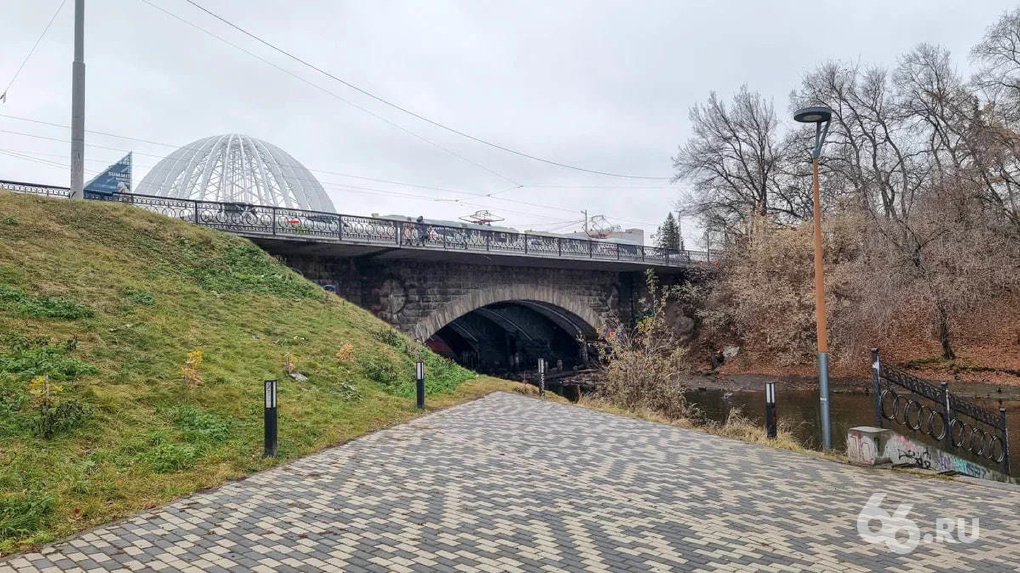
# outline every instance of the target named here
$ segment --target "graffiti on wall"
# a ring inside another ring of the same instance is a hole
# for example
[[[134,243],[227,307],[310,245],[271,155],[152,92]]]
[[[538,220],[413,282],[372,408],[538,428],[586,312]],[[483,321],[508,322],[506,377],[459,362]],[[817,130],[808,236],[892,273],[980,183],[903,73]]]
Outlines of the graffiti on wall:
[[[891,431],[864,427],[850,429],[847,436],[847,455],[851,463],[863,465],[875,465],[883,463],[890,463],[895,466],[909,466],[931,470],[941,473],[954,473],[998,481],[1011,481],[1005,475],[954,455],[933,446],[927,445]]]

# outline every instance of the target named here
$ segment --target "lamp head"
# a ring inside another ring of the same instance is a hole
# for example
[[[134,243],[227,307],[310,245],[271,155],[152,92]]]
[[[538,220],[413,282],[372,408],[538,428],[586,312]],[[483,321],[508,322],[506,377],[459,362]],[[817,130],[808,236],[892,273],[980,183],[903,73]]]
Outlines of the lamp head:
[[[830,121],[833,112],[828,107],[822,106],[810,106],[799,109],[795,112],[794,117],[795,121],[803,123],[820,123]]]

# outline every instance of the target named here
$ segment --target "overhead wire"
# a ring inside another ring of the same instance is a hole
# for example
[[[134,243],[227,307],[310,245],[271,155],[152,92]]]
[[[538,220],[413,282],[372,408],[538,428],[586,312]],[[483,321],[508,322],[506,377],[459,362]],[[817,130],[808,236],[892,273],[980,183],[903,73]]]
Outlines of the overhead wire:
[[[234,48],[346,104],[447,153],[461,160],[471,164],[491,174],[516,185],[521,184],[509,177],[417,133],[343,97],[263,57],[173,13],[155,4],[149,0],[140,0],[145,4]]]
[[[67,0],[62,0],[57,9],[53,14],[44,28],[42,32],[38,37],[30,50],[2,92],[0,92],[0,102],[6,102],[7,94],[35,52],[39,45],[50,29],[55,20],[62,10]]]
[[[509,153],[543,163],[572,170],[616,178],[647,180],[668,180],[670,177],[623,174],[584,168],[540,157],[520,151],[477,137],[434,120],[401,106],[343,79],[268,41],[212,11],[206,8],[194,0],[184,0],[189,4],[228,26],[271,49],[298,63],[348,87],[372,99],[441,129],[484,145]],[[148,0],[141,0],[148,4]]]

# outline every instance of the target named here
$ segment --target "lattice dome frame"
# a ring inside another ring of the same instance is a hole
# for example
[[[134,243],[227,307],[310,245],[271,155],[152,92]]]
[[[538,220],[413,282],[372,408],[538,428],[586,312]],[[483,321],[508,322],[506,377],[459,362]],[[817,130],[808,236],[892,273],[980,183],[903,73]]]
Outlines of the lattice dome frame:
[[[282,207],[336,213],[335,207],[320,183],[306,167],[280,148],[267,142],[240,134],[227,134],[198,140],[175,151],[162,160],[144,177],[135,190],[139,194],[173,198]]]

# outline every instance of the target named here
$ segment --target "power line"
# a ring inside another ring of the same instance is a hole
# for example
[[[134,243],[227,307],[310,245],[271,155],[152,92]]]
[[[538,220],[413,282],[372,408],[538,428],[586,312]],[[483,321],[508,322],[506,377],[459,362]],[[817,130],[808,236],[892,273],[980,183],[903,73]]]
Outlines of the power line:
[[[410,130],[361,106],[278,65],[236,44],[153,3],[149,0],[141,0],[142,2],[159,11],[224,43],[326,94],[400,130],[459,159],[475,166],[509,182],[519,185],[516,181],[500,173]]]
[[[590,169],[575,166],[543,158],[503,146],[477,137],[456,129],[417,113],[372,93],[337,76],[267,41],[204,7],[193,0],[186,0],[188,3],[223,23],[277,52],[370,98],[434,126],[484,145],[509,153],[536,161],[555,166],[582,172],[617,178],[651,180],[668,180],[668,177],[641,176],[628,174],[621,174]]]
[[[0,95],[0,103],[5,103],[8,92],[36,50],[40,43],[47,33],[55,20],[64,7],[66,0],[62,0],[60,4],[33,45],[29,52],[11,79],[6,87]]]

